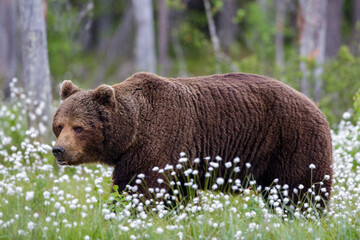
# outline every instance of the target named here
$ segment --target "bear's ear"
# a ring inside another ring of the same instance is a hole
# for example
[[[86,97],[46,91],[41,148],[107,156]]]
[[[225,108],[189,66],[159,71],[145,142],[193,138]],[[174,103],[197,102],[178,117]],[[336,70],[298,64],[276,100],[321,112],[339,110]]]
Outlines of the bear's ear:
[[[101,85],[97,88],[94,91],[93,99],[99,103],[99,104],[104,105],[113,108],[117,105],[116,104],[115,92],[114,88],[108,85],[102,84],[104,85]]]
[[[73,81],[68,80],[64,80],[62,84],[61,93],[61,100],[64,100],[72,95],[78,92],[82,90],[76,86],[71,82]]]

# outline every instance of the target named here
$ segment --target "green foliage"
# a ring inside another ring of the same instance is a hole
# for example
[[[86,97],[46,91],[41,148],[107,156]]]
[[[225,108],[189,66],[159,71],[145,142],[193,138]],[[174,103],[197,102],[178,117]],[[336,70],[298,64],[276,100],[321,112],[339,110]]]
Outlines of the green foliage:
[[[74,35],[78,29],[76,26],[76,9],[72,8],[65,0],[59,1],[53,1],[49,3],[47,15],[47,29],[48,49],[49,57],[50,71],[53,76],[63,76],[69,69],[69,63],[71,63],[73,58],[75,54],[81,50],[81,46],[74,40]]]
[[[244,9],[245,17],[241,17],[244,13],[237,11],[241,18],[244,18],[244,28],[245,26],[244,38],[247,46],[259,59],[264,60],[269,60],[273,58],[274,54],[274,39],[275,29],[274,18],[269,18],[268,15],[269,13],[263,11],[260,7],[258,3],[254,2],[249,2]]]
[[[87,81],[95,76],[98,64],[94,56],[94,52],[86,51],[80,40],[79,33],[84,24],[83,22],[86,17],[81,15],[80,10],[82,14],[86,13],[85,9],[80,9],[79,7],[90,3],[87,1],[81,1],[60,0],[58,1],[51,1],[48,3],[47,20],[47,37],[50,72],[54,80],[59,83],[66,79],[79,79]],[[103,8],[96,10],[95,15],[98,14],[98,11],[103,11]],[[117,9],[117,5],[115,4],[114,8]]]
[[[330,122],[334,123],[338,122],[341,118],[343,112],[351,108],[353,103],[353,98],[356,92],[360,87],[360,83],[359,79],[360,73],[360,58],[356,58],[352,56],[347,47],[344,46],[339,50],[338,57],[327,64],[324,69],[323,80],[324,84],[323,91],[323,96],[320,102],[320,107],[327,116]]]
[[[219,11],[223,8],[223,1],[221,0],[213,0],[211,1],[212,5],[212,13],[213,15]]]
[[[239,8],[236,12],[236,17],[235,15],[234,23],[238,23],[238,24],[242,23],[243,20],[245,16],[245,10],[241,8]]]

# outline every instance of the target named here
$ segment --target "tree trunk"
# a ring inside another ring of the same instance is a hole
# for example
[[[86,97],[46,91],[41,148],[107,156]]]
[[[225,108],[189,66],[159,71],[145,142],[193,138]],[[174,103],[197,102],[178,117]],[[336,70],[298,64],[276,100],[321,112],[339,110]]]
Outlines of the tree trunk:
[[[5,76],[4,93],[5,99],[8,99],[10,96],[10,88],[9,86],[12,79],[16,76],[17,60],[17,28],[16,5],[16,0],[2,0],[0,3],[0,78]]]
[[[38,130],[41,135],[46,133],[50,121],[51,87],[47,48],[46,30],[43,4],[43,0],[34,0],[30,1],[26,0],[18,0],[22,42],[22,50],[23,72],[24,83],[27,96],[30,99],[29,104],[29,127]]]
[[[182,77],[188,77],[189,75],[187,69],[184,53],[184,52],[179,41],[179,26],[185,21],[184,16],[184,11],[182,10],[178,10],[174,8],[170,9],[170,14],[171,18],[169,18],[169,23],[170,25],[169,32],[171,44],[173,49],[176,63],[177,68],[178,66],[178,71],[177,76]]]
[[[103,83],[109,68],[116,62],[119,56],[125,56],[130,55],[129,53],[132,48],[131,41],[129,41],[129,36],[132,36],[133,21],[132,14],[132,6],[130,2],[127,6],[120,21],[119,25],[115,33],[111,38],[107,39],[106,46],[104,49],[104,59],[99,66],[96,75],[93,85],[93,87],[96,87]]]
[[[166,2],[166,0],[159,0],[158,3],[158,47],[159,55],[160,73],[165,76],[167,73],[169,65],[168,54],[167,56],[168,46],[168,38],[169,34],[168,27],[169,24],[168,19],[168,8]]]
[[[92,21],[96,22],[97,34],[98,49],[105,49],[110,37],[112,23],[111,10],[111,6],[112,0],[104,0],[98,1],[94,0],[95,7],[99,7],[100,11],[100,12],[98,16]]]
[[[220,49],[220,42],[216,32],[216,26],[215,26],[211,11],[211,7],[210,2],[209,0],[203,0],[205,9],[206,16],[207,18],[209,31],[210,35],[214,50],[216,55],[219,55]]]
[[[156,71],[155,41],[154,40],[155,37],[154,32],[154,28],[153,9],[151,0],[132,0],[136,26],[135,52],[135,57],[136,61],[137,69],[141,71],[146,71],[155,73]]]
[[[355,56],[360,56],[360,0],[354,0],[353,4],[353,18],[352,43],[352,51]]]
[[[324,63],[325,55],[326,14],[327,0],[299,0],[299,6],[300,22],[301,26],[299,26],[300,30],[300,56],[302,60],[300,64],[300,70],[303,74],[301,81],[301,91],[308,96],[310,96],[310,80],[312,75],[314,79],[314,100],[319,101],[321,94],[322,82],[321,75],[323,71],[322,64]],[[312,74],[308,66],[312,61],[315,65],[315,68]]]
[[[237,11],[235,0],[224,0],[224,3],[222,8],[219,13],[218,20],[218,31],[219,37],[224,50],[228,53],[230,52],[230,48],[233,43],[234,43],[236,36],[237,30],[237,26],[233,21],[236,15],[236,9]]]
[[[284,62],[284,32],[285,24],[286,10],[287,0],[276,0],[276,28],[275,41],[276,61],[277,66],[283,68]]]
[[[334,0],[332,1],[328,1],[327,8],[327,22],[330,24],[327,24],[326,33],[326,47],[325,51],[326,53],[326,59],[330,59],[336,56],[341,45],[341,30],[342,12],[343,0]]]

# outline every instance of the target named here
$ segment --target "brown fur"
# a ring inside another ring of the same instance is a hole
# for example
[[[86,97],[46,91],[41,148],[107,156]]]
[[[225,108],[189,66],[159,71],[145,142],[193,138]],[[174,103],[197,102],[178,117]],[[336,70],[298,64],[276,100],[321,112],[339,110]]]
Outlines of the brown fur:
[[[279,184],[289,184],[290,190],[302,183],[306,188],[310,187],[311,173],[309,167],[311,163],[317,166],[312,175],[313,183],[323,181],[325,175],[332,175],[332,150],[330,130],[325,117],[315,105],[304,95],[278,81],[262,76],[238,73],[200,77],[168,79],[149,73],[138,73],[121,83],[111,86],[103,85],[94,90],[82,91],[68,81],[64,82],[61,95],[64,100],[54,116],[53,129],[58,139],[55,146],[65,148],[62,164],[78,164],[88,162],[101,162],[115,167],[113,175],[114,184],[118,185],[120,190],[137,174],[144,173],[149,185],[155,185],[158,177],[152,170],[153,166],[164,167],[166,163],[176,165],[180,152],[185,152],[190,159],[199,158],[220,156],[226,161],[230,161],[236,157],[240,157],[241,177],[245,174],[245,163],[251,163],[250,172],[261,186],[268,186],[275,178],[279,178]],[[331,194],[331,180],[326,180],[323,187]],[[82,132],[76,133],[73,127],[82,127]]]

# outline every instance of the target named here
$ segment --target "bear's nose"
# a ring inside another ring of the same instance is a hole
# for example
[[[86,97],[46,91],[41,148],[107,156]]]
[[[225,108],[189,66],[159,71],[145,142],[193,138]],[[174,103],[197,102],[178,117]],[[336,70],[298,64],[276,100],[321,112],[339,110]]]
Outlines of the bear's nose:
[[[52,151],[54,156],[57,158],[59,158],[63,156],[63,153],[66,151],[61,147],[54,147]]]

